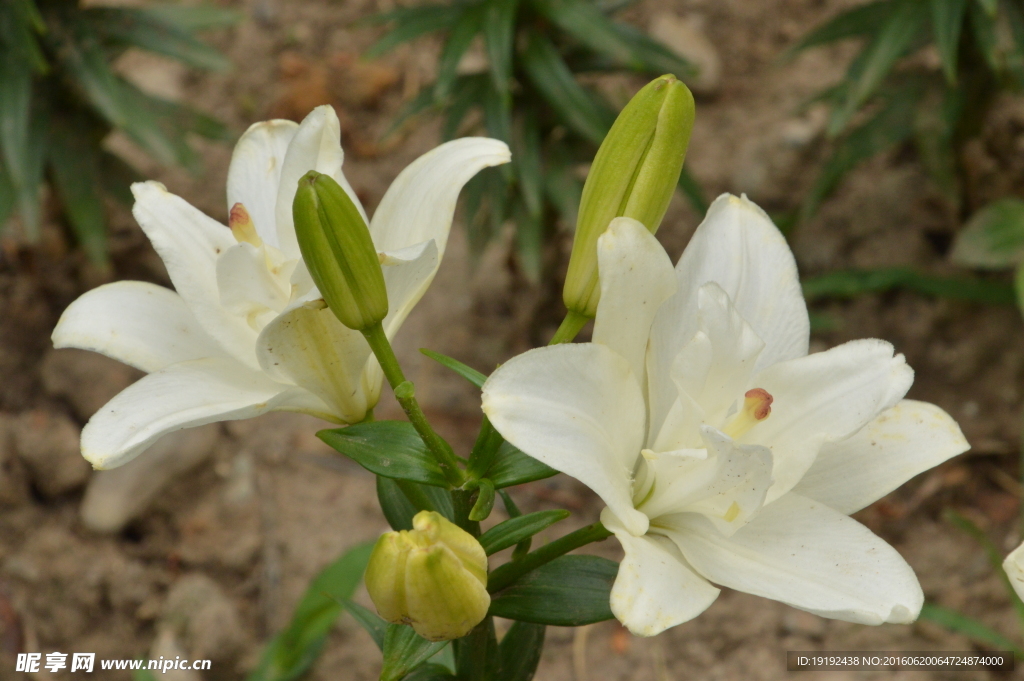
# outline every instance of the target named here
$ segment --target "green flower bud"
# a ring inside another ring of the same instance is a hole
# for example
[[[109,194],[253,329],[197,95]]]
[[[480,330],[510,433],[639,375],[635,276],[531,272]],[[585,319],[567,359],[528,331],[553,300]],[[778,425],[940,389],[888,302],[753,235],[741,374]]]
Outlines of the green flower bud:
[[[474,537],[435,512],[422,511],[413,518],[413,530],[387,533],[381,536],[373,550],[365,574],[365,584],[379,615],[388,622],[410,624],[421,637],[434,641],[449,640],[465,636],[484,618],[491,603],[487,588],[487,558],[483,548]]]
[[[293,204],[293,215],[298,243],[307,268],[330,309],[345,326],[361,331],[381,322],[388,313],[388,300],[379,257],[366,224],[352,200],[334,179],[311,170],[300,180]]]
[[[575,236],[563,296],[567,309],[589,318],[595,315],[600,293],[598,284],[597,243],[599,237],[616,217],[630,217],[643,223],[653,234],[660,225],[676,187],[691,136],[695,112],[693,97],[688,88],[671,74],[654,80],[639,91],[621,112],[598,150],[583,189]]]

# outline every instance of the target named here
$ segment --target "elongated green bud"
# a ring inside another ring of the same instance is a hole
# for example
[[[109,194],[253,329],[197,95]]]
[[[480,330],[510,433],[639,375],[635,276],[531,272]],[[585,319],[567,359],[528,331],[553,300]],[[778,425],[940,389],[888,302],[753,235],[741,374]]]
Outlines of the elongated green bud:
[[[387,533],[381,536],[373,550],[365,574],[365,583],[370,596],[381,617],[389,622],[410,624],[421,637],[434,641],[447,640],[464,637],[484,618],[491,603],[487,588],[487,558],[483,548],[474,537],[435,512],[422,511],[413,518],[413,530]]]
[[[293,205],[293,215],[298,243],[307,268],[330,309],[345,326],[361,331],[378,323],[388,314],[388,301],[380,261],[366,224],[352,200],[331,176],[311,171],[300,179]]]
[[[654,233],[660,225],[676,187],[691,136],[695,112],[693,97],[688,88],[671,74],[654,80],[639,91],[620,113],[597,153],[584,186],[570,261],[563,296],[566,308],[587,318],[595,315],[600,294],[597,263],[597,240],[614,218],[623,216],[638,220]]]

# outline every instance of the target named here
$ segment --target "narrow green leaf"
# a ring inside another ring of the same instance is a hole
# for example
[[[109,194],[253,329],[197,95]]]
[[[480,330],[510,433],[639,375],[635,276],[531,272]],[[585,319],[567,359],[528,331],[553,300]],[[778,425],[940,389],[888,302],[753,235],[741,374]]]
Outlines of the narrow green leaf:
[[[14,212],[17,197],[15,189],[1,159],[0,160],[0,236],[4,233],[6,222]]]
[[[511,518],[495,526],[480,536],[479,541],[487,554],[491,555],[516,544],[534,535],[552,525],[569,517],[570,513],[566,510],[558,509],[538,512]]]
[[[833,191],[845,174],[863,161],[911,137],[917,101],[921,94],[919,88],[904,88],[897,92],[876,115],[838,141],[832,154],[826,162],[805,200],[801,209],[801,220],[806,221],[814,214],[822,201]]]
[[[542,654],[545,635],[545,626],[526,622],[517,621],[512,624],[499,645],[499,678],[503,681],[531,681],[535,673]]]
[[[978,49],[991,70],[998,73],[1002,70],[1002,53],[999,42],[998,30],[994,19],[979,2],[970,4],[968,12],[973,36]]]
[[[842,131],[862,105],[874,95],[899,58],[905,55],[923,29],[927,18],[925,4],[916,0],[892,0],[896,7],[870,43],[864,49],[864,57],[847,93],[846,103],[834,114],[829,126],[829,134],[835,135]]]
[[[486,18],[483,25],[483,33],[489,61],[489,66],[494,88],[504,100],[509,96],[513,70],[513,58],[515,31],[515,20],[520,0],[487,0]]]
[[[47,126],[45,113],[33,107],[32,84],[32,73],[30,64],[20,59],[10,50],[0,48],[0,147],[10,183],[14,191],[15,202],[28,236],[32,239],[38,238],[40,219],[40,191],[47,145]]]
[[[446,98],[451,91],[457,75],[456,71],[459,63],[483,25],[484,7],[479,5],[467,7],[451,29],[442,50],[438,64],[438,73],[434,86],[435,98],[441,100]]]
[[[99,159],[100,173],[99,180],[104,191],[125,205],[130,206],[135,202],[130,189],[131,184],[144,180],[143,176],[121,158],[109,152],[102,151]]]
[[[449,28],[457,22],[462,13],[462,8],[457,5],[445,5],[435,4],[401,9],[384,15],[379,15],[372,20],[377,23],[394,21],[395,27],[388,33],[366,50],[363,56],[367,59],[377,58],[403,43],[408,42],[425,34]]]
[[[323,430],[316,433],[319,438],[340,453],[350,458],[377,475],[447,488],[448,484],[443,472],[411,423],[404,421],[376,421],[348,426],[343,428]]]
[[[490,611],[491,615],[532,623],[559,626],[580,626],[613,618],[609,605],[610,592],[618,571],[618,563],[594,556],[566,555],[558,558],[521,577],[518,581],[493,596]]]
[[[464,76],[457,79],[454,86],[441,132],[441,140],[448,141],[456,137],[462,124],[470,110],[480,105],[484,93],[488,85],[486,76],[475,75],[471,76]],[[476,180],[476,186],[482,187],[484,179]],[[483,178],[479,173],[474,179]],[[475,215],[475,211],[471,211],[469,215]]]
[[[1013,267],[1024,261],[1024,201],[1013,198],[1004,198],[988,204],[975,213],[957,235],[950,257],[955,262],[964,266],[988,269],[1005,269]]]
[[[1010,639],[975,620],[952,610],[930,603],[925,603],[920,613],[920,618],[942,626],[952,631],[966,636],[976,642],[1000,650],[1013,651],[1017,658],[1024,656],[1024,650]]]
[[[162,20],[151,12],[129,8],[95,7],[82,10],[83,16],[98,36],[106,40],[133,46],[166,56],[198,68],[224,72],[231,66],[230,61],[215,49],[194,37],[192,33],[171,22]]]
[[[425,348],[421,348],[420,352],[426,356],[434,360],[458,374],[477,387],[481,389],[487,378],[484,374],[452,358]]]
[[[403,681],[455,681],[456,678],[449,669],[442,665],[431,663],[423,664],[415,669],[403,678]]]
[[[151,15],[161,22],[171,24],[182,30],[189,32],[197,32],[230,27],[241,23],[245,17],[244,12],[216,6],[211,4],[201,5],[186,5],[165,4],[147,6],[139,10]]]
[[[886,22],[897,4],[891,0],[877,0],[844,12],[814,29],[786,52],[790,56],[811,47],[847,39],[859,37],[873,33]]]
[[[955,84],[956,78],[959,41],[968,0],[930,0],[931,7],[933,32],[935,43],[941,59],[944,73],[948,83]]]
[[[486,478],[483,478],[478,481],[478,494],[477,499],[468,516],[471,521],[480,522],[484,520],[489,516],[492,509],[495,497],[495,489],[492,482]]]
[[[547,159],[546,180],[544,188],[546,197],[554,206],[566,226],[574,227],[577,220],[577,215],[582,193],[583,183],[576,175],[570,160],[566,158],[562,150],[548,147],[547,152]]]
[[[342,610],[341,602],[350,599],[360,582],[374,544],[368,542],[351,548],[334,562],[326,567],[310,584],[296,609],[288,626],[272,640],[264,651],[257,669],[249,675],[248,681],[292,681],[298,678],[310,668],[317,658],[329,631]]]
[[[98,140],[93,140],[81,130],[71,129],[67,120],[55,119],[51,127],[52,143],[49,147],[49,165],[54,184],[79,244],[92,261],[101,265],[107,263],[107,242],[105,210],[101,196],[100,167]]]
[[[398,130],[409,120],[432,108],[435,104],[434,93],[434,89],[430,86],[426,86],[421,89],[415,98],[404,105],[381,137],[387,139]]]
[[[411,503],[399,487],[397,481],[383,476],[376,476],[376,487],[378,500],[384,515],[392,529],[396,531],[413,529],[412,519],[419,509]]]
[[[383,650],[384,642],[388,623],[372,611],[350,600],[346,600],[342,602],[345,609],[369,634],[377,646],[379,650]]]
[[[531,32],[526,47],[521,54],[523,67],[532,83],[565,123],[583,137],[595,145],[599,145],[610,127],[614,117],[607,108],[599,104],[590,93],[577,83],[574,75],[549,39],[537,32]]]
[[[977,0],[981,7],[989,17],[994,18],[997,16],[999,0]]]
[[[641,70],[651,74],[660,75],[670,73],[683,80],[695,77],[699,70],[697,66],[680,56],[636,27],[624,23],[614,22],[612,26],[614,31],[630,50],[633,56],[641,66]]]
[[[3,5],[4,13],[0,13],[0,45],[3,45],[8,54],[3,56],[4,61],[9,60],[9,65],[22,64],[27,71],[42,74],[48,70],[48,65],[38,40],[39,36],[46,33],[46,26],[34,0],[9,0]]]
[[[1014,271],[1014,289],[1017,305],[1023,316],[1024,314],[1024,266],[1018,265]]]
[[[440,513],[449,520],[454,522],[454,512],[450,493],[446,489],[403,480],[397,480],[398,487],[411,503],[416,512],[424,510],[433,511]]]
[[[513,132],[512,141],[514,162],[518,181],[525,206],[532,216],[539,217],[543,210],[543,189],[544,185],[543,156],[540,129],[536,117],[532,111],[528,111],[517,120]]]
[[[530,457],[509,443],[505,441],[498,450],[494,460],[486,475],[493,483],[496,489],[513,486],[551,477],[557,474],[556,470]]]
[[[911,269],[898,267],[861,270],[841,270],[806,279],[802,283],[805,297],[809,300],[825,298],[852,298],[871,293],[880,293],[895,289],[904,289],[927,295],[984,304],[1015,304],[1015,296],[1012,287],[1004,283],[964,277],[946,277],[923,274]]]
[[[385,634],[383,650],[383,666],[380,677],[380,681],[397,681],[448,645],[448,641],[438,642],[432,642],[422,638],[409,625],[389,624]]]
[[[541,280],[543,268],[543,253],[546,229],[544,221],[542,217],[529,211],[522,201],[517,201],[512,209],[516,225],[516,244],[520,267],[528,280],[537,285]]]
[[[964,89],[946,85],[928,93],[917,108],[914,121],[914,138],[920,160],[935,184],[952,207],[960,209],[961,191],[955,141],[960,122],[967,107],[967,94]]]

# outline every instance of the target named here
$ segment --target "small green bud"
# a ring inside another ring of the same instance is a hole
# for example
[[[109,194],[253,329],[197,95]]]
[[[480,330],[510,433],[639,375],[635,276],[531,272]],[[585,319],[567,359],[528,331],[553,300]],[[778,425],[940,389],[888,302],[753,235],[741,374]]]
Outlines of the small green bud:
[[[300,179],[293,205],[293,217],[300,250],[309,272],[330,309],[345,326],[361,331],[381,322],[388,313],[388,300],[379,257],[366,224],[352,200],[331,176],[311,171]]]
[[[589,318],[595,316],[600,293],[597,263],[597,240],[615,217],[630,217],[642,223],[653,233],[658,229],[675,190],[691,136],[695,112],[693,97],[688,88],[670,74],[654,80],[639,91],[621,112],[598,150],[583,189],[573,245],[563,296],[567,309]]]
[[[410,624],[420,636],[434,642],[464,637],[485,617],[490,604],[490,597],[486,589],[488,564],[484,549],[474,537],[435,512],[422,511],[413,518],[413,530],[387,533],[381,536],[373,550],[365,574],[365,584],[379,615],[388,622]]]

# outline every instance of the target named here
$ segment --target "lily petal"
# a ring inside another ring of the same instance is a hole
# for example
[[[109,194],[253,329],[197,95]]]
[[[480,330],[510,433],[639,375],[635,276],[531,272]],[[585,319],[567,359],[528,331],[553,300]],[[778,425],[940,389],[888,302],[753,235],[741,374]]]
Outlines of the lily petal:
[[[725,538],[705,517],[695,514],[672,516],[670,536],[696,571],[714,583],[781,602],[826,617],[864,624],[909,623],[915,621],[923,603],[923,593],[913,571],[899,553],[865,527],[847,516],[822,504],[790,493],[764,508],[758,516],[731,537]]]
[[[681,512],[700,513],[707,517],[723,535],[729,536],[745,525],[752,516],[761,508],[772,480],[772,455],[768,448],[758,445],[738,445],[720,431],[704,425],[700,430],[708,456],[702,460],[667,453],[648,455],[648,464],[653,467],[656,482],[650,498],[640,506],[640,510],[656,521],[660,516]]]
[[[774,483],[768,494],[767,504],[792,489],[811,466],[824,444],[844,439],[856,432],[903,397],[913,381],[913,371],[907,366],[903,355],[893,355],[893,346],[885,341],[867,339],[852,341],[828,350],[774,365],[752,378],[750,388],[762,388],[774,397],[770,416],[753,426],[739,441],[743,443],[766,443],[771,449],[775,460]]]
[[[53,332],[52,339],[55,348],[76,348],[98,352],[149,373],[158,371],[174,363],[207,357],[227,358],[228,354],[199,324],[181,296],[167,288],[149,283],[130,281],[120,281],[101,286],[82,295],[65,310]]]
[[[643,224],[630,218],[615,218],[599,238],[597,247],[601,294],[595,320],[593,340],[612,349],[629,362],[635,376],[642,379],[645,375],[645,358],[650,328],[658,308],[675,291],[676,283],[670,259],[662,246]]]
[[[292,205],[299,181],[308,171],[313,170],[330,176],[341,186],[352,200],[365,221],[369,224],[365,211],[354,191],[342,172],[344,154],[340,144],[340,123],[336,113],[331,105],[323,105],[316,108],[302,121],[289,145],[283,163],[276,195],[275,210],[278,248],[290,258],[300,258],[300,254],[294,228]]]
[[[341,419],[345,423],[357,423],[364,419],[368,410],[375,406],[381,389],[380,372],[363,372],[370,361],[374,362],[371,351],[361,333],[343,326],[329,309],[311,304],[296,307],[281,314],[268,324],[261,333],[257,345],[257,352],[262,367],[270,376],[282,382],[300,385],[319,397],[328,407],[333,420]],[[375,377],[376,383],[372,384],[369,379]]]
[[[178,363],[144,377],[117,395],[93,416],[82,431],[81,443],[83,456],[98,469],[114,468],[128,462],[164,434],[185,428],[219,421],[249,418],[283,406],[296,396],[297,388],[279,384],[231,359],[213,359],[209,358]]]
[[[639,386],[626,360],[603,345],[590,343],[563,345],[532,350],[513,358],[496,370],[483,386],[482,407],[494,427],[507,440],[527,454],[581,481],[601,497],[634,536],[643,535],[647,531],[648,517],[633,508],[631,493],[632,474],[642,445],[646,407]]]
[[[1019,597],[1024,598],[1024,543],[1007,556],[1003,563],[1003,568],[1006,573],[1012,587]]]
[[[784,238],[763,210],[745,198],[724,194],[712,204],[676,266],[679,287],[675,295],[663,305],[652,328],[651,351],[655,367],[651,374],[652,390],[652,425],[660,425],[675,399],[675,387],[668,379],[671,365],[682,346],[689,341],[697,330],[697,290],[708,282],[715,282],[726,292],[739,313],[766,346],[758,358],[755,371],[779,362],[808,354],[809,322],[794,258]]]
[[[505,143],[495,139],[468,137],[447,142],[422,155],[402,171],[388,189],[377,208],[370,224],[371,235],[378,251],[396,251],[433,239],[436,245],[439,260],[443,257],[458,197],[464,185],[483,168],[510,162],[510,151]]]
[[[615,534],[625,552],[610,597],[611,610],[618,620],[634,634],[640,636],[653,636],[669,628],[693,619],[709,607],[719,595],[720,590],[694,572],[671,541],[658,535],[633,536],[607,507],[601,514],[602,523]]]
[[[298,128],[298,124],[288,120],[271,120],[253,124],[240,138],[233,151],[227,179],[227,198],[229,211],[237,203],[242,203],[253,220],[257,232],[263,241],[275,247],[279,244],[276,226],[276,202],[284,160],[288,148]]]
[[[970,449],[957,423],[944,411],[933,404],[903,399],[846,440],[824,445],[814,463],[793,489],[798,494],[821,502],[842,513],[852,514],[892,491],[914,476]]]
[[[381,264],[388,296],[389,310],[383,322],[383,327],[388,338],[392,338],[413,308],[427,290],[438,267],[439,259],[436,243],[432,240],[397,251],[384,252]]]
[[[222,307],[217,283],[216,262],[219,256],[237,243],[229,229],[201,212],[182,199],[168,192],[162,184],[156,182],[134,183],[131,188],[136,200],[133,209],[133,214],[164,263],[177,292],[183,298],[201,326],[229,352],[242,362],[254,368],[259,368],[252,350],[257,333],[246,324],[245,320],[230,313]]]
[[[231,312],[247,319],[253,330],[261,330],[264,324],[259,322],[259,318],[268,315],[275,316],[287,307],[291,291],[288,278],[297,261],[289,261],[286,268],[279,264],[277,273],[268,269],[269,255],[265,244],[257,248],[248,243],[238,243],[223,253],[217,262],[217,278],[222,306]]]

